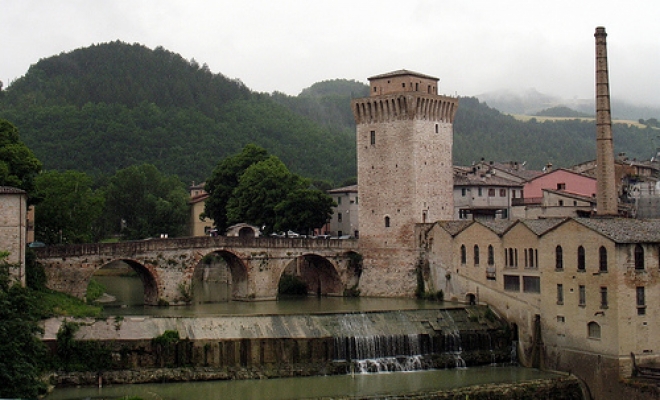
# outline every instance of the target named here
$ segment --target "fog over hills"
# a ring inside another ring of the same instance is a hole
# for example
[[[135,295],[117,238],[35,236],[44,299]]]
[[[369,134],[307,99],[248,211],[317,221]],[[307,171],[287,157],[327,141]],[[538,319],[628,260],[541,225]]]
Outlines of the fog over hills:
[[[539,111],[553,107],[564,106],[583,113],[595,115],[595,99],[563,98],[542,93],[533,88],[522,91],[514,91],[505,89],[483,93],[476,96],[479,100],[504,113],[511,114],[533,115]],[[636,105],[629,102],[619,100],[611,96],[611,105],[612,117],[615,119],[634,120],[660,117],[660,107],[652,106]]]

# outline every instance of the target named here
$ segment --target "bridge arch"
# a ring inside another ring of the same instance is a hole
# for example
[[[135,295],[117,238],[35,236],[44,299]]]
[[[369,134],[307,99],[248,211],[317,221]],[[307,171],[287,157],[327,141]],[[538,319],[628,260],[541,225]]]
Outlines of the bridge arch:
[[[111,265],[120,262],[122,262],[130,267],[137,274],[141,281],[144,292],[144,305],[157,305],[160,297],[159,292],[158,277],[153,267],[144,264],[136,260],[127,258],[121,258],[108,261],[99,265],[89,277],[85,283],[85,288],[88,286],[91,280],[98,271]]]
[[[247,299],[249,295],[248,284],[248,269],[240,256],[233,252],[223,249],[208,252],[194,267],[192,278],[192,295],[195,301],[204,302],[212,302]]]
[[[343,296],[345,286],[339,273],[337,265],[327,258],[321,255],[313,253],[307,253],[296,258],[286,265],[279,275],[280,280],[286,275],[294,276],[304,283],[307,289],[307,295],[329,296]]]

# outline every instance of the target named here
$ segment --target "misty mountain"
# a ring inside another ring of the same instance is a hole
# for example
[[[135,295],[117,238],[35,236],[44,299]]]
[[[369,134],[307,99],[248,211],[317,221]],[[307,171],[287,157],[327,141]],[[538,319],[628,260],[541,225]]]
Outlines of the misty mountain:
[[[479,100],[500,111],[507,114],[534,115],[542,110],[557,107],[566,107],[581,113],[589,115],[595,115],[595,103],[594,99],[564,99],[554,96],[543,94],[534,89],[528,89],[521,92],[516,92],[508,90],[503,90],[484,93],[476,96]],[[656,107],[642,106],[635,105],[612,98],[611,103],[612,116],[614,119],[633,120],[655,118],[660,117],[660,108]]]

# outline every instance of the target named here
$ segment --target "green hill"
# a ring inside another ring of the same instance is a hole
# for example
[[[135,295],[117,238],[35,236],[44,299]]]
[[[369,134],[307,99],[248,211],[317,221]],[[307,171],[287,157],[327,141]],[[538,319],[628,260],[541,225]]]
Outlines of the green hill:
[[[356,175],[355,144],[355,127],[350,104],[351,99],[369,95],[368,86],[356,81],[337,79],[316,83],[294,97],[277,92],[270,94],[253,92],[239,81],[230,79],[162,48],[150,49],[142,45],[113,42],[88,47],[41,60],[32,66],[24,76],[0,93],[0,117],[9,120],[19,127],[22,141],[30,147],[47,169],[74,169],[99,177],[110,175],[118,169],[136,164],[151,163],[167,174],[176,174],[186,183],[205,180],[220,160],[239,151],[246,143],[255,143],[277,156],[296,174],[338,183]],[[454,164],[468,165],[483,158],[495,161],[527,161],[528,168],[540,169],[549,161],[559,168],[595,158],[595,128],[593,122],[576,119],[540,122],[540,118],[521,121],[504,114],[474,98],[461,98],[454,126]],[[657,130],[616,123],[614,130],[615,152],[626,152],[630,158],[648,159],[655,154]],[[560,109],[549,112],[568,112]]]
[[[47,169],[75,169],[99,176],[133,164],[152,163],[165,173],[179,175],[185,182],[205,180],[219,160],[238,151],[247,143],[255,143],[277,156],[294,172],[309,177],[339,181],[355,175],[355,160],[354,137],[335,127],[323,126],[299,115],[265,95],[250,91],[239,81],[229,79],[220,74],[212,74],[207,68],[161,48],[151,50],[141,45],[113,42],[93,46],[41,60],[32,66],[25,76],[13,83],[0,97],[0,118],[8,119],[20,128],[22,140],[31,148]]]

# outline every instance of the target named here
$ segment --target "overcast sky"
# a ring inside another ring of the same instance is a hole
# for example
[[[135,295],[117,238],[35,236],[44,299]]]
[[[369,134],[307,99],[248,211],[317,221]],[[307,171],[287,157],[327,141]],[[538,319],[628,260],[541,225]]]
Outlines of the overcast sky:
[[[533,88],[543,93],[569,98],[592,98],[594,94],[594,31],[597,26],[604,26],[607,32],[611,96],[639,104],[660,105],[660,0],[554,0],[550,1],[510,0],[217,0],[0,0],[0,78],[5,84],[25,74],[30,66],[40,59],[94,44],[117,40],[143,44],[150,48],[161,47],[208,66],[212,72],[240,79],[251,89],[262,92],[279,91],[293,95],[316,82],[337,78],[352,79],[367,83],[367,77],[400,69],[407,69],[440,77],[440,93],[469,96],[502,89],[517,91]]]

